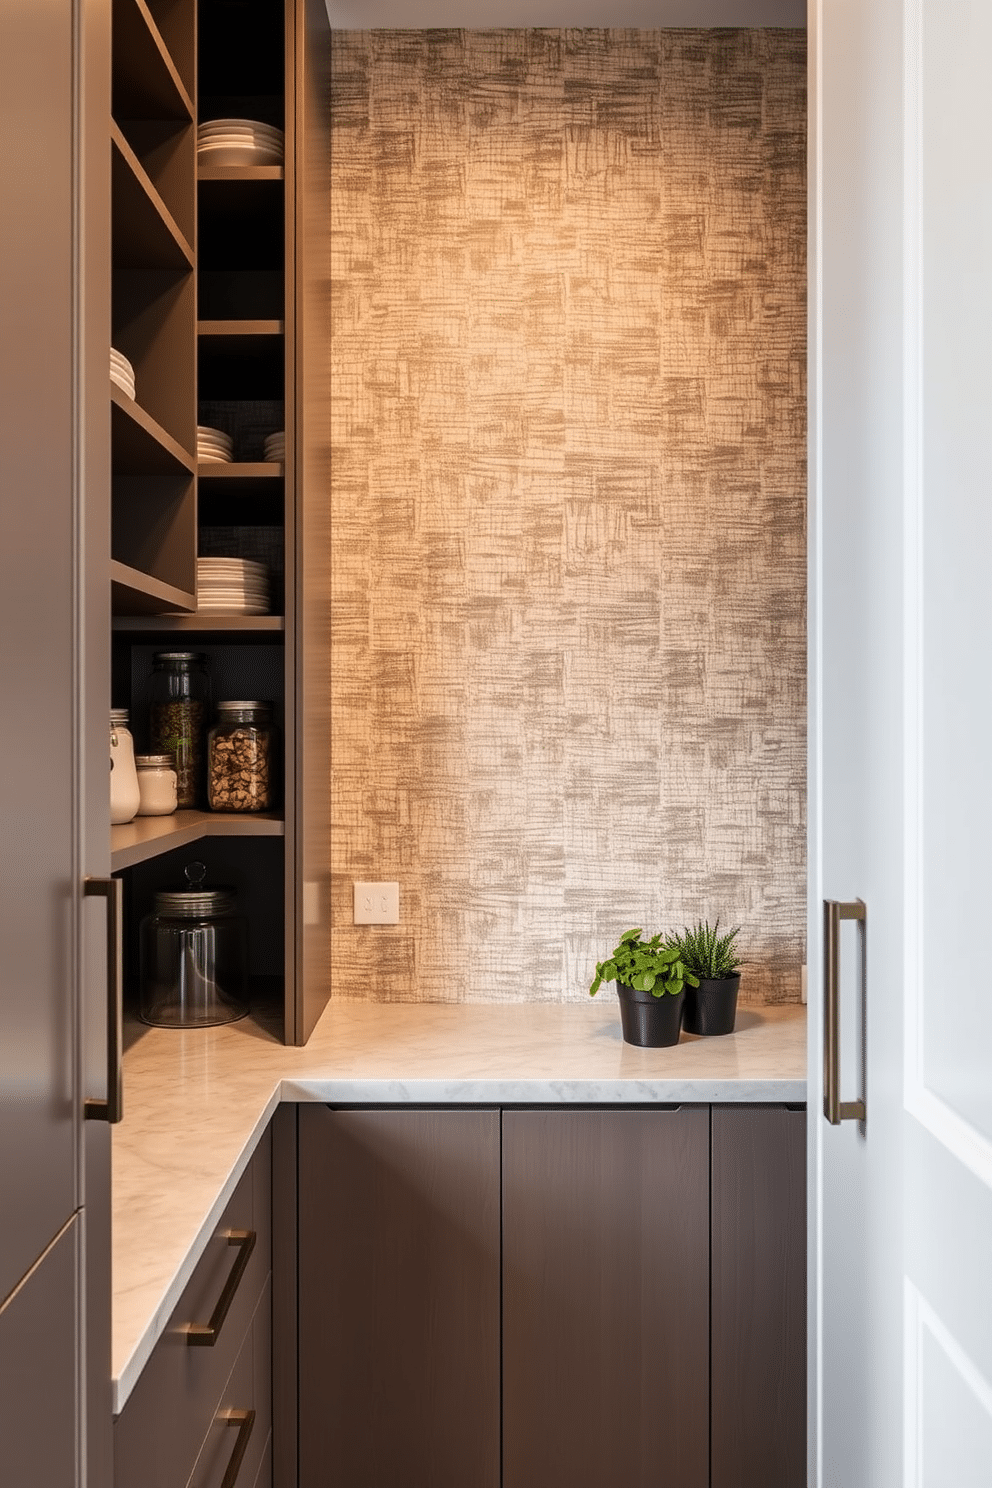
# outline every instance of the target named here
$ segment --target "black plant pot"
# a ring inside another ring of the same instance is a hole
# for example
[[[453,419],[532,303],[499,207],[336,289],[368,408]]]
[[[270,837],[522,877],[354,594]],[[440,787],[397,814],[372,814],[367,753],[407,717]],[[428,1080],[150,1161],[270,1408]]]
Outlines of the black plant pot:
[[[656,998],[652,992],[640,991],[617,981],[623,1037],[629,1044],[647,1047],[664,1047],[678,1044],[681,1029],[685,992],[674,995],[666,993]]]
[[[698,988],[693,988],[687,984],[684,993],[686,1003],[683,1026],[687,1033],[710,1036],[730,1034],[734,1031],[738,993],[740,982],[740,972],[735,972],[723,979],[700,979]]]

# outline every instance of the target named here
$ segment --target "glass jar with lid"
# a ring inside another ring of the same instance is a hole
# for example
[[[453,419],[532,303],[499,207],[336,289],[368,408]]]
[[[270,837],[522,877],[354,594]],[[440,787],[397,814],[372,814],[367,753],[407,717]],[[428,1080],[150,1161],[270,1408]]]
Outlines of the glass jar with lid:
[[[205,866],[194,862],[185,869],[187,887],[155,892],[152,913],[143,919],[140,929],[140,1016],[144,1022],[157,1026],[182,1028],[205,1027],[234,1021],[247,1015],[247,942],[245,921],[236,911],[236,892],[230,887],[204,887]]]
[[[138,814],[143,816],[172,814],[177,808],[177,778],[172,756],[168,754],[155,755],[135,755],[140,802]]]
[[[277,736],[270,703],[255,701],[222,701],[217,704],[217,720],[210,732],[208,744],[208,805],[211,810],[227,812],[253,812],[271,809],[276,801]]]
[[[198,807],[203,801],[206,730],[209,718],[210,684],[203,653],[184,651],[155,653],[153,660],[154,667],[150,690],[150,751],[157,754],[166,753],[172,756],[177,777],[177,805],[182,808]]]
[[[110,713],[110,819],[112,825],[121,825],[132,821],[139,809],[140,795],[135,762],[133,739],[129,727],[129,709],[112,709]]]

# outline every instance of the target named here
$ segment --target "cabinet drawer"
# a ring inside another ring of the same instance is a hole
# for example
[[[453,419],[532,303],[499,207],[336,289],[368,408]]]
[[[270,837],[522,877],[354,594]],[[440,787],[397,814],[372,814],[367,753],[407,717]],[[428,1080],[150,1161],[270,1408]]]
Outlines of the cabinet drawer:
[[[271,1268],[271,1136],[267,1132],[226,1208],[212,1238],[120,1416],[114,1424],[115,1488],[171,1488],[187,1483],[265,1287]],[[254,1231],[256,1241],[214,1344],[190,1346],[189,1326],[208,1324],[242,1251],[227,1239],[230,1231]]]
[[[259,1476],[265,1460],[271,1431],[271,1282],[267,1281],[250,1327],[215,1411],[187,1488],[255,1488],[271,1488],[271,1466],[268,1482]]]

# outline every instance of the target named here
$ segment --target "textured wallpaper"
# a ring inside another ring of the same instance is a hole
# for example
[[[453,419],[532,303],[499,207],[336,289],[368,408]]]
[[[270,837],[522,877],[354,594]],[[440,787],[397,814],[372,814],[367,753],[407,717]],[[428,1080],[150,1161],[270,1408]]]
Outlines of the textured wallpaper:
[[[805,31],[532,30],[335,32],[333,100],[333,995],[377,1000],[554,1001],[586,997],[593,966],[631,925],[660,930],[699,916],[743,925],[744,999],[798,1000],[805,925]],[[352,880],[400,880],[402,924],[377,929],[351,926]]]

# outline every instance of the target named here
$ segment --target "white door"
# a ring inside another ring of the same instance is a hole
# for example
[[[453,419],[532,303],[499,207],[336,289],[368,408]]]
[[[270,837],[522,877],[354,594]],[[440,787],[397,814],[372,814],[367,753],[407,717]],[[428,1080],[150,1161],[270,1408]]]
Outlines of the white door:
[[[825,1488],[989,1488],[992,1472],[992,969],[986,941],[992,926],[992,508],[992,3],[988,0],[813,0],[810,19],[812,204],[810,743],[810,1483]],[[857,921],[840,923],[839,1100],[865,1103],[866,1116],[831,1125],[823,1116],[823,899],[865,902],[864,939]]]

